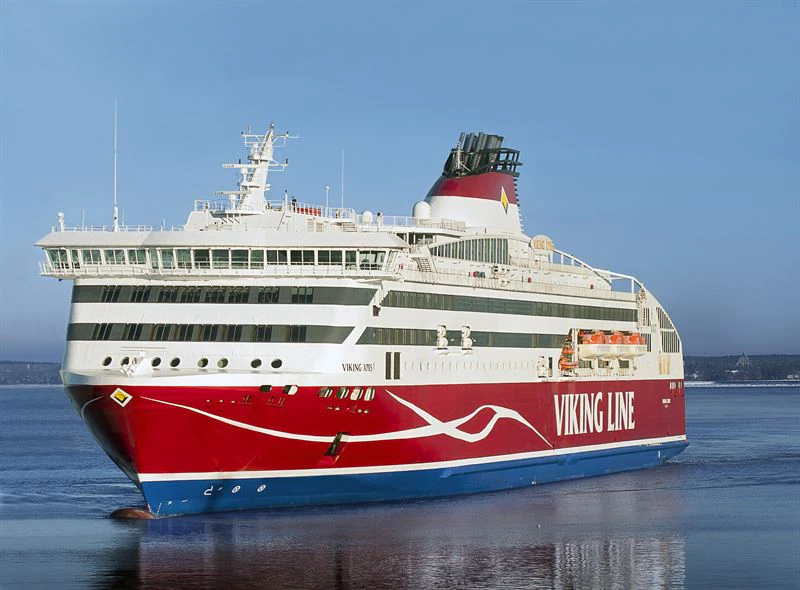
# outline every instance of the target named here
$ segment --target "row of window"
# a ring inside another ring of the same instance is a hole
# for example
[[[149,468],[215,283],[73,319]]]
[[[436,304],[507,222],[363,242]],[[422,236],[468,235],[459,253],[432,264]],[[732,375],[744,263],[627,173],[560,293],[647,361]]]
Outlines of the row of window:
[[[68,329],[67,340],[117,341],[249,342],[266,343],[342,343],[352,331],[353,327],[310,325],[263,325],[241,324],[165,324],[125,323],[70,323]]]
[[[268,286],[264,287],[254,287],[238,286],[233,287],[215,286],[136,285],[132,286],[110,285],[75,285],[73,289],[72,302],[77,303],[99,302],[108,303],[117,302],[190,303],[277,304],[367,305],[372,299],[376,290],[367,288],[320,287],[299,286],[289,287]]]
[[[662,352],[667,353],[676,353],[680,352],[680,340],[677,334],[674,330],[661,330]]]
[[[375,387],[369,387],[365,388],[361,387],[354,387],[351,389],[347,387],[339,387],[335,388],[329,387],[322,387],[319,391],[319,398],[329,398],[333,396],[337,399],[349,399],[353,401],[357,401],[363,397],[364,401],[372,401],[375,396]]]
[[[470,337],[475,347],[541,348],[561,348],[564,342],[564,335],[471,331]],[[356,344],[431,346],[437,346],[437,330],[432,330],[405,328],[373,328],[367,327]],[[462,339],[461,331],[447,331],[448,342],[455,346],[459,346]]]
[[[508,240],[500,238],[474,238],[430,247],[431,254],[435,256],[507,265],[509,265]]]
[[[78,269],[85,265],[123,265],[148,266],[154,270],[191,269],[261,269],[270,265],[313,265],[342,266],[349,269],[376,270],[383,269],[387,259],[387,250],[299,249],[252,249],[196,248],[74,249],[53,248],[47,250],[49,260],[53,267],[59,269]]]
[[[432,309],[450,311],[478,312],[538,316],[615,321],[636,321],[637,309],[614,308],[560,303],[517,300],[430,293],[390,291],[383,302],[383,306],[422,309]]]
[[[675,330],[674,326],[667,315],[661,307],[656,307],[659,323],[660,328],[666,330]]]

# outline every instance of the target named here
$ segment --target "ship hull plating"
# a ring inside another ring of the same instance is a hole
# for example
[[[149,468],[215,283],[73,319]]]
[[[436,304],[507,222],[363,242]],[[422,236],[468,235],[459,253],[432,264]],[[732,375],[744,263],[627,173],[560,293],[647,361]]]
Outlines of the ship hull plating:
[[[237,387],[233,388],[97,385],[69,386],[67,391],[98,441],[116,464],[139,486],[152,513],[166,515],[262,508],[406,500],[502,490],[655,466],[678,454],[686,447],[683,383],[664,380],[431,385],[378,386],[373,400],[337,398],[338,386],[330,397],[321,397],[320,387],[300,387],[291,394],[284,388]]]

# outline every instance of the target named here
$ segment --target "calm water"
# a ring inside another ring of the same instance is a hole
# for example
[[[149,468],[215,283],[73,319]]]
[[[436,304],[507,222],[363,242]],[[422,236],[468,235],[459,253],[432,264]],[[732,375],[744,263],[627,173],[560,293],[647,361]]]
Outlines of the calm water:
[[[371,506],[243,513],[131,522],[113,521],[106,516],[117,507],[143,505],[139,494],[98,448],[59,388],[0,389],[0,587],[118,588],[230,587],[388,588],[717,587],[800,587],[800,388],[749,388],[687,390],[690,449],[662,468],[508,492],[445,500]]]

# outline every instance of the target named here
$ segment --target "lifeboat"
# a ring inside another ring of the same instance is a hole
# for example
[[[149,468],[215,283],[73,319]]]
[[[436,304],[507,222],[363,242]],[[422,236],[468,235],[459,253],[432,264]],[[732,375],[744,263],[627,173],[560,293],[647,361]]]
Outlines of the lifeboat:
[[[640,356],[647,352],[643,337],[637,333],[625,333],[618,331],[608,334],[598,331],[587,331],[580,334],[580,343],[578,347],[578,358],[583,359],[600,359],[629,358]]]

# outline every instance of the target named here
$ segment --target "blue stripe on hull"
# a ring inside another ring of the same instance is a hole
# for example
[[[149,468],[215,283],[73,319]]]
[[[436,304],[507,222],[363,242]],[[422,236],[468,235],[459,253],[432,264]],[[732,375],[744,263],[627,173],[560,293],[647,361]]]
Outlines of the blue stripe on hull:
[[[688,442],[671,442],[658,445],[635,446],[616,449],[458,467],[398,472],[290,477],[160,481],[144,482],[141,487],[151,511],[159,515],[170,515],[251,509],[391,501],[458,495],[501,490],[656,466],[682,452]]]

